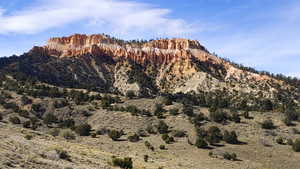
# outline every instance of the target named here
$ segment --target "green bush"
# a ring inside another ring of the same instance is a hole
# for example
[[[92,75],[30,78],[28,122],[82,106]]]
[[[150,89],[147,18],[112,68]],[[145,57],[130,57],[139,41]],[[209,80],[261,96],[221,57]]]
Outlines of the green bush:
[[[165,145],[161,145],[158,147],[162,150],[165,150],[166,149]]]
[[[169,132],[169,127],[165,122],[161,120],[162,121],[159,121],[157,128],[157,129],[160,134],[164,134]]]
[[[240,123],[241,119],[238,113],[237,112],[233,112],[231,115],[230,120],[236,123]]]
[[[182,113],[190,117],[193,117],[194,115],[193,107],[192,106],[184,105],[182,111]]]
[[[282,120],[283,123],[287,126],[292,126],[293,124],[291,119],[287,117],[284,117]]]
[[[215,126],[211,126],[208,130],[208,135],[206,136],[206,140],[212,145],[213,145],[220,142],[222,138],[221,130],[217,127]]]
[[[146,131],[150,134],[157,134],[157,132],[155,128],[151,125],[149,125],[146,127]]]
[[[139,135],[138,135],[135,133],[134,135],[128,136],[128,140],[131,142],[138,142],[140,139]]]
[[[26,96],[23,95],[21,98],[21,102],[23,105],[27,105],[32,103],[32,100]]]
[[[186,136],[186,132],[181,130],[174,130],[173,132],[172,130],[172,135],[175,137],[185,137]]]
[[[203,139],[205,138],[199,137],[198,137],[196,141],[195,146],[198,148],[207,148],[208,146],[207,142]]]
[[[163,114],[165,111],[162,106],[161,104],[156,104],[155,106],[154,115],[161,119],[162,118],[164,118]]]
[[[175,116],[179,114],[179,110],[177,109],[170,109],[169,111],[170,115],[171,115]]]
[[[226,143],[233,144],[237,144],[239,142],[237,136],[236,132],[234,131],[228,132],[226,129],[223,134],[223,139]]]
[[[275,127],[272,121],[273,120],[264,120],[261,125],[262,128],[265,129],[274,129]]]
[[[133,167],[133,163],[131,158],[127,157],[123,158],[125,159],[117,158],[113,156],[112,158],[112,162],[113,166],[115,166],[119,167],[123,169],[132,169]]]
[[[233,160],[233,161],[237,160],[237,155],[234,153],[230,153],[226,152],[223,154],[223,158],[227,160]]]
[[[19,117],[15,116],[11,116],[10,118],[9,116],[9,121],[13,124],[20,124],[21,123],[21,119],[20,121]]]
[[[154,147],[149,143],[151,142],[145,141],[145,146],[149,149],[153,151],[154,151]]]
[[[34,137],[33,136],[29,134],[27,134],[26,136],[25,134],[25,139],[30,140]]]
[[[227,120],[227,114],[225,112],[218,110],[214,112],[210,112],[209,115],[210,120],[214,121],[215,122],[219,123],[223,122]]]
[[[149,156],[148,155],[144,155],[144,162],[148,162]]]
[[[27,122],[26,120],[23,124],[23,127],[26,128],[30,128],[31,126],[31,121],[29,119]]]
[[[167,105],[172,105],[172,99],[169,97],[163,97],[162,104]]]
[[[48,132],[48,134],[49,134],[55,137],[59,135],[60,133],[60,129],[54,128],[52,130],[51,128]]]
[[[288,140],[287,138],[287,145],[288,145],[292,146],[293,144],[293,140],[289,138]]]
[[[28,118],[29,116],[29,112],[25,110],[19,110],[18,113],[21,117]]]
[[[117,141],[123,134],[123,132],[121,131],[115,130],[111,130],[108,132],[108,136],[114,141]]]
[[[251,118],[249,113],[250,112],[246,111],[243,113],[244,117],[244,118],[249,119]]]
[[[173,137],[171,137],[167,134],[162,134],[162,138],[165,142],[166,144],[170,144],[174,142],[175,141]]]
[[[132,99],[136,96],[134,92],[134,91],[129,90],[129,91],[126,92],[126,97],[130,98],[128,99]]]
[[[45,115],[43,119],[43,121],[46,125],[50,125],[57,122],[58,121],[57,117],[53,114],[51,113],[49,113]]]
[[[276,137],[276,143],[280,144],[284,144],[284,139],[282,137],[278,137],[277,139]]]
[[[74,140],[76,137],[74,133],[72,133],[74,132],[69,129],[65,129],[60,132],[60,136],[61,136],[66,139],[69,140]]]
[[[75,124],[75,121],[72,119],[68,119],[66,120],[62,120],[64,121],[60,122],[59,126],[62,128],[74,128]]]
[[[70,156],[67,151],[66,151],[62,149],[58,148],[56,149],[55,150],[57,154],[58,154],[60,159],[66,160],[70,161]]]
[[[91,131],[91,126],[89,124],[85,123],[86,124],[82,124],[80,125],[75,127],[75,131],[78,135],[83,136],[89,136]]]
[[[196,126],[201,126],[202,122],[205,120],[207,120],[207,116],[206,118],[205,115],[202,113],[198,113],[200,114],[196,114],[191,120],[192,123]]]
[[[292,147],[292,149],[296,152],[300,152],[300,140],[298,139],[297,139],[293,142]]]

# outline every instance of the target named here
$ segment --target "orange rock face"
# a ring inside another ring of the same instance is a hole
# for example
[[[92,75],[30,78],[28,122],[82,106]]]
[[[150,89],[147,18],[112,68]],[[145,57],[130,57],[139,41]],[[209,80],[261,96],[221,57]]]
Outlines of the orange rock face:
[[[194,40],[180,39],[167,39],[157,40],[151,41],[147,43],[141,44],[137,47],[137,45],[127,44],[120,44],[116,41],[104,35],[89,35],[91,36],[76,34],[68,37],[56,38],[51,38],[45,47],[51,56],[52,55],[58,57],[74,57],[86,54],[90,54],[101,57],[103,55],[108,55],[114,58],[121,58],[132,59],[132,60],[142,64],[147,63],[151,63],[160,64],[169,63],[181,59],[188,59],[194,55],[190,50],[196,50],[196,57],[202,60],[213,60],[208,53],[205,48],[201,46],[199,42]]]

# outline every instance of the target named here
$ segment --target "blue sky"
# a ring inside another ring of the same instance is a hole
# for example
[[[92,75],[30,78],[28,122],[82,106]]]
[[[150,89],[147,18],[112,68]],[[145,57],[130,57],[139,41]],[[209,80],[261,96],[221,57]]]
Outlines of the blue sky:
[[[266,70],[277,73],[300,77],[300,37],[300,0],[184,0],[93,0],[0,0],[0,56],[9,56],[13,54],[20,54],[27,51],[34,45],[44,45],[49,37],[64,36],[76,33],[104,33],[125,39],[147,39],[163,37],[183,37],[198,40],[211,51],[236,62],[262,70]]]

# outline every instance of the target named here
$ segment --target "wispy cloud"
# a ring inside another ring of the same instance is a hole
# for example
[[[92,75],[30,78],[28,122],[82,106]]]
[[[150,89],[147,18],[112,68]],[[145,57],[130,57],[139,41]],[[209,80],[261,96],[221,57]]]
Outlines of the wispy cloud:
[[[24,34],[34,34],[53,28],[55,28],[77,22],[83,22],[84,24],[91,25],[95,27],[101,27],[112,30],[112,32],[119,34],[125,33],[129,31],[133,31],[137,32],[141,31],[150,32],[155,32],[157,36],[161,35],[166,36],[177,36],[195,31],[195,27],[192,25],[181,19],[170,18],[169,16],[172,11],[166,9],[150,6],[152,5],[125,0],[46,0],[38,0],[29,6],[17,12],[6,13],[5,10],[0,8],[0,34],[7,34],[11,33]]]
[[[224,34],[218,34],[210,39],[207,40],[210,47],[222,56],[230,58],[236,62],[246,64],[244,65],[255,67],[261,70],[268,70],[275,73],[282,73],[300,77],[299,71],[300,59],[300,40],[297,36],[300,32],[300,3],[294,3],[289,5],[283,6],[280,9],[272,11],[268,11],[262,16],[258,15],[254,13],[251,15],[249,20],[255,22],[252,22],[251,28],[245,29],[236,28],[244,25],[237,25],[234,23],[230,25],[228,24],[228,29],[232,30],[232,32],[228,32]],[[255,21],[261,18],[262,23],[256,23]],[[256,19],[252,20],[251,17]]]

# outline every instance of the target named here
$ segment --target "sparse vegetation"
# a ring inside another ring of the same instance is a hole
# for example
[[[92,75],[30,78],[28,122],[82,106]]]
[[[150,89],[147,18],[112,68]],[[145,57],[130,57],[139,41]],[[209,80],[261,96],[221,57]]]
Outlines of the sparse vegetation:
[[[74,133],[72,133],[74,132],[69,129],[65,129],[60,132],[60,136],[61,136],[66,139],[69,140],[74,140],[76,137]]]
[[[236,132],[234,131],[228,132],[226,129],[223,134],[223,139],[226,143],[233,144],[237,144],[239,142],[237,136]]]
[[[108,136],[114,141],[117,141],[123,134],[123,132],[121,131],[115,130],[111,130],[108,132]]]
[[[113,166],[115,166],[119,167],[123,169],[132,169],[133,167],[133,163],[131,158],[127,157],[123,158],[125,159],[115,157],[114,155],[112,158],[112,162]]]
[[[209,118],[213,121],[219,123],[226,121],[227,117],[227,114],[224,112],[220,110],[216,110],[218,111],[213,111],[209,113]]]
[[[292,149],[296,152],[300,152],[300,140],[298,139],[297,139],[293,142],[292,147]]]
[[[91,126],[89,124],[85,123],[80,125],[79,125],[75,127],[75,131],[78,135],[83,136],[89,136],[91,131]]]
[[[264,120],[261,125],[262,128],[265,129],[274,129],[275,127],[272,120]]]
[[[10,118],[9,116],[9,121],[13,124],[21,124],[21,119],[20,121],[19,117],[15,116],[11,116]]]

